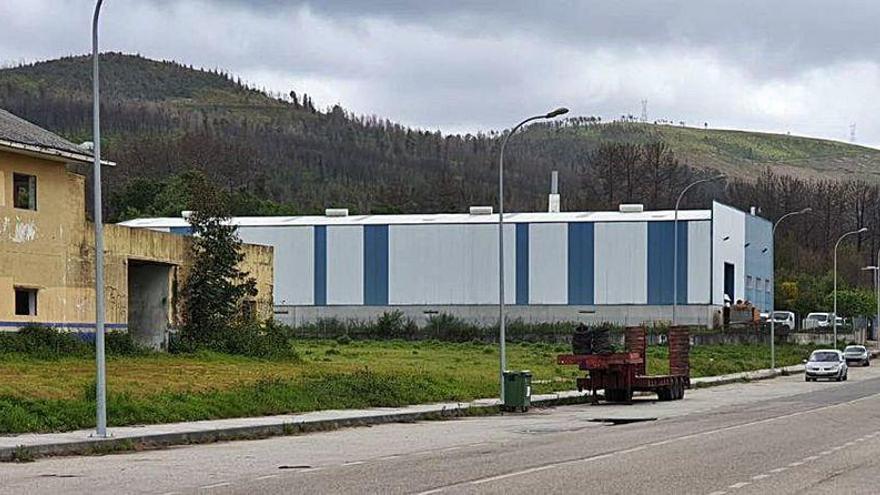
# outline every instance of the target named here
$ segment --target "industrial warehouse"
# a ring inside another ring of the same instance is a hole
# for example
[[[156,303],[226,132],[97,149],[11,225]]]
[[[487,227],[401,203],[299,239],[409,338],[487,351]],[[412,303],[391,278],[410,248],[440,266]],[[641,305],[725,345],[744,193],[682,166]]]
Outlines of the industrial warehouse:
[[[243,241],[274,247],[274,300],[276,320],[289,324],[300,324],[326,318],[368,320],[394,308],[419,322],[441,312],[484,324],[496,323],[499,292],[498,216],[491,213],[491,208],[472,208],[470,214],[348,215],[346,210],[328,210],[325,216],[277,217],[240,217],[231,219]],[[675,239],[673,211],[644,211],[641,205],[621,205],[620,211],[511,213],[504,215],[505,300],[511,318],[531,322],[574,321],[592,322],[605,321],[628,325],[647,324],[671,320],[673,308]],[[773,300],[771,222],[715,201],[709,209],[679,211],[678,216],[677,322],[718,327],[724,305],[739,300],[749,301],[762,311],[772,311]],[[125,226],[187,234],[191,231],[185,217],[140,219],[124,222]]]

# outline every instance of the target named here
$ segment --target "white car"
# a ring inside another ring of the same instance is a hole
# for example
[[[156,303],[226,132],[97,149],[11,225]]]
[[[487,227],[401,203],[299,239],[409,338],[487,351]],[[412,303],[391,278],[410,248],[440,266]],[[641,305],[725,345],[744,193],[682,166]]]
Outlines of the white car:
[[[848,367],[843,352],[833,349],[822,349],[813,351],[808,360],[805,361],[805,381],[815,381],[820,378],[826,378],[830,380],[841,381],[846,381],[848,378]]]
[[[870,355],[866,347],[861,345],[850,345],[843,350],[846,363],[855,362],[862,366],[870,366]]]
[[[790,311],[775,311],[770,315],[775,327],[787,327],[787,331],[793,331],[795,328],[795,314]]]

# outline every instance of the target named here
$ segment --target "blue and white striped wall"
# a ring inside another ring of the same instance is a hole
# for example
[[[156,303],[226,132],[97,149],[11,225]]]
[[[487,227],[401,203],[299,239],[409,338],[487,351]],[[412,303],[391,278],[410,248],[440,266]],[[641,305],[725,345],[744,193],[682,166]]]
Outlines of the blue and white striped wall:
[[[239,234],[244,242],[275,246],[275,306],[489,305],[498,302],[498,225],[489,223],[443,224],[327,225],[279,227],[239,227]],[[673,302],[673,221],[628,221],[614,222],[506,223],[505,228],[505,301],[513,305],[667,305]],[[683,304],[709,304],[712,299],[712,222],[708,220],[679,221],[678,303]]]

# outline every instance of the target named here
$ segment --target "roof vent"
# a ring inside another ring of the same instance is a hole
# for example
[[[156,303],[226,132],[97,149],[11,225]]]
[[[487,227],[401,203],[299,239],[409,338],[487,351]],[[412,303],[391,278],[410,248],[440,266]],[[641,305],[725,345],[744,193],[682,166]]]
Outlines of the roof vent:
[[[470,215],[491,215],[493,212],[493,206],[470,206],[469,211]]]
[[[325,211],[325,216],[330,217],[347,217],[349,214],[349,210],[346,208],[326,208]]]
[[[622,213],[640,213],[644,211],[644,204],[619,204],[619,211]]]
[[[79,148],[83,150],[91,152],[94,151],[94,142],[90,141],[86,141],[78,145]]]

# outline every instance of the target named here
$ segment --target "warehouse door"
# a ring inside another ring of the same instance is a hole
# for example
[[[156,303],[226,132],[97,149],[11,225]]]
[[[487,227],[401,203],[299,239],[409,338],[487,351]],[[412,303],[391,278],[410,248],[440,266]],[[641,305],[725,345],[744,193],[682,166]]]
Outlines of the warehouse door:
[[[730,263],[724,263],[724,293],[728,298],[731,303],[735,302],[734,293],[735,295],[735,266]]]
[[[158,349],[163,347],[169,326],[169,310],[171,265],[130,260],[128,267],[128,330],[134,341],[149,348]]]

